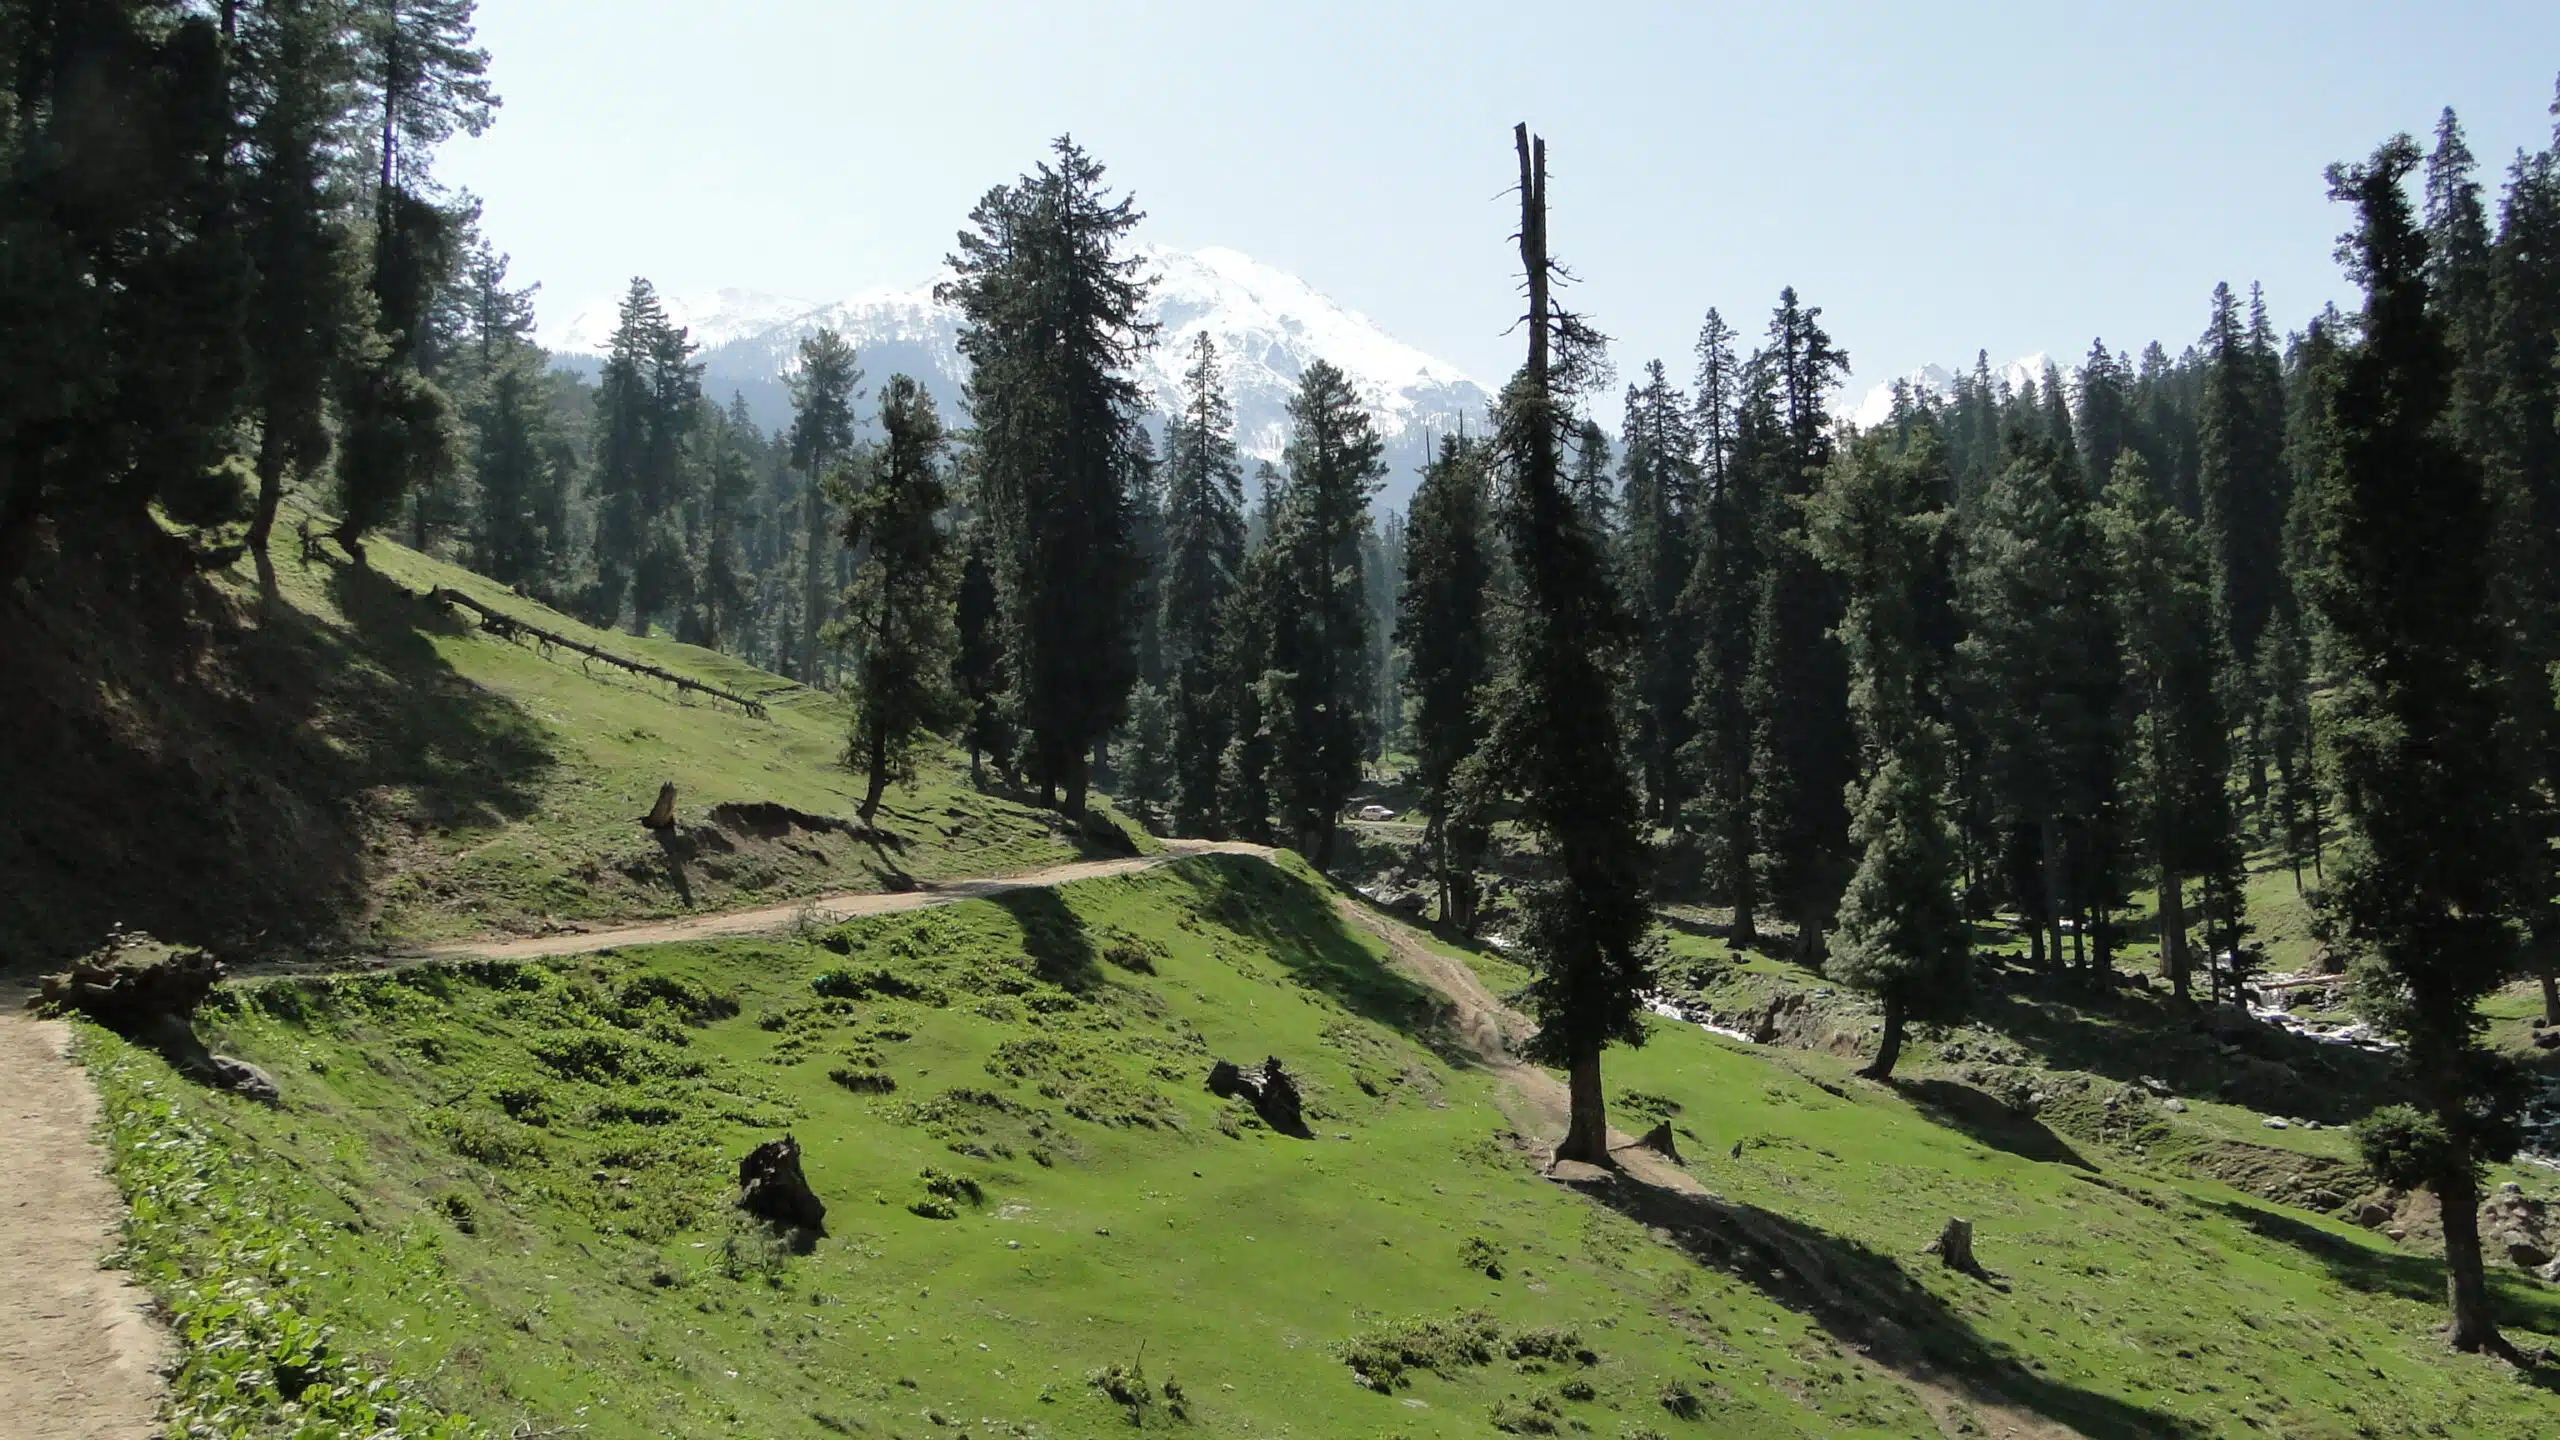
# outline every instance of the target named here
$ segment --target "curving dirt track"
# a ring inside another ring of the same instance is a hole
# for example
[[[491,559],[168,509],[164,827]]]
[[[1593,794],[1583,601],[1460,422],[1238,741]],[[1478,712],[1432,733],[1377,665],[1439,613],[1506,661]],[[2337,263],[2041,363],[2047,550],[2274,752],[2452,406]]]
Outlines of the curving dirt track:
[[[149,1311],[148,1295],[99,1263],[114,1244],[122,1204],[102,1172],[94,1137],[98,1106],[84,1073],[68,1058],[69,1026],[28,1017],[13,995],[0,999],[0,1139],[0,1432],[24,1440],[139,1440],[157,1434],[166,1336]]]

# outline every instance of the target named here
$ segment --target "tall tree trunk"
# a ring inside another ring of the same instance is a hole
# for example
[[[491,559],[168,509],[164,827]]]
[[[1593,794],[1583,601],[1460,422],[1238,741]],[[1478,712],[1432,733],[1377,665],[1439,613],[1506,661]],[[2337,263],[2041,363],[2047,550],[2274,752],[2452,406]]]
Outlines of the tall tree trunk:
[[[2173,997],[2182,1004],[2191,1001],[2190,961],[2185,942],[2186,923],[2183,900],[2183,880],[2164,864],[2159,877],[2159,918],[2164,972],[2172,985]]]
[[[2056,818],[2048,814],[2039,822],[2040,888],[2038,921],[2050,935],[2050,952],[2047,967],[2057,969],[2065,964],[2060,930],[2061,860]]]
[[[2546,958],[2540,965],[2538,970],[2543,999],[2546,1025],[2560,1026],[2560,966]]]
[[[805,563],[801,647],[801,679],[814,689],[823,685],[820,662],[819,635],[824,604],[825,555],[824,498],[821,477],[826,466],[824,457],[813,460],[804,510]]]
[[[262,437],[255,465],[259,486],[255,510],[246,543],[253,556],[261,595],[271,601],[277,597],[278,589],[270,551],[271,535],[280,504],[284,466],[283,447],[273,426],[268,426]]]
[[[2439,1199],[2445,1244],[2450,1322],[2447,1339],[2454,1349],[2466,1352],[2505,1348],[2492,1310],[2481,1247],[2478,1220],[2478,1182],[2470,1169],[2468,1148],[2431,1186]]]
[[[1556,1162],[1574,1161],[1614,1169],[1615,1163],[1608,1149],[1600,1048],[1595,1044],[1574,1056],[1568,1070],[1569,1092],[1569,1129],[1553,1156]]]
[[[1750,865],[1750,827],[1747,808],[1737,803],[1729,808],[1727,824],[1727,863],[1734,917],[1727,936],[1729,948],[1738,952],[1757,947],[1758,937],[1756,927],[1754,878]]]
[[[888,735],[886,725],[871,725],[867,743],[867,789],[857,812],[866,827],[872,823],[887,783],[888,775]]]
[[[1904,1039],[1907,1017],[1907,1007],[1898,987],[1889,989],[1884,997],[1883,1031],[1875,1059],[1857,1073],[1866,1078],[1883,1082],[1890,1078],[1897,1063]]]
[[[1065,777],[1064,813],[1079,820],[1085,817],[1090,777],[1088,756],[1079,750],[1065,757]]]

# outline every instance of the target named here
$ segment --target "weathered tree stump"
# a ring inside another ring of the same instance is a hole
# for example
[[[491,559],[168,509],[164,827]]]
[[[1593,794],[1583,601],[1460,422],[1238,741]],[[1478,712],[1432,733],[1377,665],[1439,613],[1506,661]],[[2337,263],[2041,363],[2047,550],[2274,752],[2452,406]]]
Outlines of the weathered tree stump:
[[[674,809],[676,786],[671,782],[665,782],[662,786],[654,806],[641,822],[645,828],[658,831],[666,831],[675,827]]]
[[[1677,1163],[1682,1163],[1675,1143],[1671,1124],[1667,1119],[1658,1123],[1639,1138],[1636,1143],[1639,1147],[1652,1150]]]
[[[1985,1273],[1973,1252],[1973,1230],[1970,1222],[1959,1218],[1950,1218],[1937,1238],[1925,1248],[1924,1253],[1936,1254],[1946,1268],[1979,1277]]]
[[[210,993],[222,970],[210,952],[164,944],[141,932],[112,928],[100,947],[74,962],[68,971],[43,977],[33,1005],[48,1014],[79,1012],[128,1037],[139,1038],[173,1019],[183,1025]]]
[[[778,1224],[810,1231],[822,1231],[825,1207],[806,1182],[796,1138],[788,1135],[756,1146],[739,1163],[740,1208]]]
[[[1223,1099],[1243,1094],[1264,1122],[1279,1131],[1297,1138],[1311,1138],[1311,1132],[1303,1119],[1301,1094],[1277,1057],[1268,1057],[1261,1066],[1246,1070],[1222,1059],[1214,1064],[1208,1078],[1208,1089]]]

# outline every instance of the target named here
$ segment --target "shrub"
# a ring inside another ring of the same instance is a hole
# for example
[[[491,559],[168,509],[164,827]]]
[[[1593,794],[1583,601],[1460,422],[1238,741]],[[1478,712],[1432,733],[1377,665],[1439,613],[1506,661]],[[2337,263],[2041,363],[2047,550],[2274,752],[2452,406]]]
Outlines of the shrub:
[[[1674,1417],[1685,1420],[1693,1420],[1702,1416],[1705,1408],[1703,1402],[1684,1381],[1674,1379],[1663,1384],[1658,1396],[1660,1405]]]
[[[1492,1423],[1494,1428],[1505,1433],[1547,1435],[1557,1433],[1562,1410],[1552,1398],[1540,1396],[1524,1404],[1510,1397],[1497,1401],[1492,1410]]]
[[[1480,1235],[1469,1238],[1461,1245],[1460,1258],[1462,1266],[1468,1270],[1481,1272],[1490,1279],[1501,1280],[1505,1274],[1502,1260],[1503,1248],[1486,1237]]]
[[[1446,1376],[1462,1368],[1491,1364],[1501,1340],[1499,1324],[1482,1311],[1469,1311],[1445,1320],[1416,1317],[1383,1325],[1344,1344],[1342,1357],[1361,1385],[1384,1394],[1408,1382],[1408,1371],[1425,1370]]]
[[[839,1066],[830,1070],[829,1077],[833,1082],[854,1093],[861,1094],[880,1094],[894,1092],[897,1088],[895,1078],[884,1072],[873,1069],[857,1069]]]

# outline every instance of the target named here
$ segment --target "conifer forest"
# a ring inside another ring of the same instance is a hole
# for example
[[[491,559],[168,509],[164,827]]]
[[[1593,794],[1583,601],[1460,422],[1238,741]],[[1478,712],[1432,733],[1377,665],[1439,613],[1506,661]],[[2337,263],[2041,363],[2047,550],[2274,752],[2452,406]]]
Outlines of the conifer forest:
[[[1688,354],[1629,354],[1570,261],[1601,223],[1570,132],[1481,136],[1511,287],[1481,296],[1514,368],[1468,413],[1400,419],[1356,358],[1305,357],[1267,424],[1245,385],[1273,362],[1194,325],[1144,227],[1168,186],[1062,134],[955,214],[929,308],[949,324],[948,371],[829,313],[765,333],[770,385],[735,381],[736,336],[633,277],[588,351],[545,346],[556,298],[510,268],[510,219],[439,166],[508,132],[475,0],[0,0],[0,1064],[25,1123],[0,1122],[0,1293],[0,1434],[39,1436],[1242,1435],[2515,1436],[2560,1434],[2560,101],[2538,148],[2476,156],[2452,108],[2327,167],[2342,304],[2202,279],[2184,331],[2092,337],[2076,363],[1971,367],[1851,405],[1859,319],[1794,288],[1652,296],[1696,323]]]

